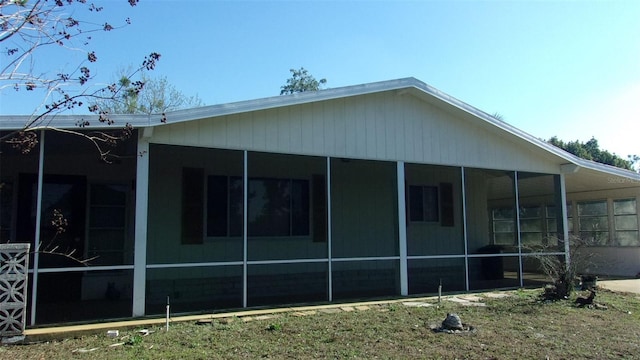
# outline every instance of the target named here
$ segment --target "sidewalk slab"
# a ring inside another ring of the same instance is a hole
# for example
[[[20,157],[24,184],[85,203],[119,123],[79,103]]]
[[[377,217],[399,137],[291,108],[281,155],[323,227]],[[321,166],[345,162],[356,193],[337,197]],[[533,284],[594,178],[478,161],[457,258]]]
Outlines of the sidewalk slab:
[[[640,294],[640,279],[626,279],[622,280],[598,280],[597,284],[598,286],[611,291],[633,293]]]

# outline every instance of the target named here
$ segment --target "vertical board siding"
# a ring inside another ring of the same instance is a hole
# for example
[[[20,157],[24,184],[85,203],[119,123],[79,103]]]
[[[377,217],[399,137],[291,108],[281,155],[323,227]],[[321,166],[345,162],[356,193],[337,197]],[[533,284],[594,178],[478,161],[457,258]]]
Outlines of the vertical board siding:
[[[289,112],[289,117],[288,122],[284,119],[282,123],[284,127],[288,125],[290,133],[290,151],[293,153],[302,153],[302,136],[301,115],[302,107],[292,107]]]
[[[333,122],[335,137],[334,136],[335,145],[335,155],[341,157],[345,156],[347,152],[347,144],[348,130],[347,123],[352,123],[347,121],[346,122],[348,114],[345,103],[346,103],[346,99],[337,99],[336,104],[337,108],[334,114]]]
[[[365,159],[414,162],[419,163],[521,170],[556,173],[558,165],[545,161],[544,157],[532,153],[531,149],[536,147],[494,128],[461,111],[452,112],[413,96],[390,91],[385,92],[231,115],[180,123],[163,125],[156,128],[152,142],[179,145],[190,145],[215,148],[242,149],[269,152]]]

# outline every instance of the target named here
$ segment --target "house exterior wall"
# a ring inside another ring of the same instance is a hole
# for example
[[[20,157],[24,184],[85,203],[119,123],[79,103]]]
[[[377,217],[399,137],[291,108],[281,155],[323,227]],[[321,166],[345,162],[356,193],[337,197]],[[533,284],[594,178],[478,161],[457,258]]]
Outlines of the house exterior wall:
[[[550,173],[559,173],[559,168],[545,159],[532,153],[533,147],[529,148],[506,139],[512,136],[478,126],[473,122],[408,94],[402,95],[392,91],[259,111],[166,125],[155,128],[152,141],[156,143],[230,149],[338,157],[345,158],[383,160],[446,165],[515,170]]]
[[[407,222],[407,238],[408,256],[461,255],[465,252],[464,244],[462,210],[462,178],[460,168],[439,166],[430,166],[407,164],[406,169],[406,186],[428,186],[439,187],[443,184],[451,184],[453,201],[453,214],[452,223],[444,225],[441,218],[436,221],[429,222],[419,221],[411,221],[410,213]]]
[[[637,212],[640,205],[640,188],[628,188],[621,189],[573,193],[567,194],[567,199],[572,205],[573,211],[569,215],[572,219],[573,227],[569,229],[576,236],[579,232],[579,217],[577,211],[577,204],[581,202],[596,201],[607,201],[609,228],[609,241],[614,243],[609,246],[590,246],[584,247],[579,251],[583,252],[583,257],[588,259],[581,268],[581,272],[606,276],[636,277],[640,272],[640,246],[621,246],[615,245],[614,239],[615,224],[612,206],[613,200],[632,199],[636,200]],[[637,214],[638,218],[638,224],[640,224],[640,214]]]

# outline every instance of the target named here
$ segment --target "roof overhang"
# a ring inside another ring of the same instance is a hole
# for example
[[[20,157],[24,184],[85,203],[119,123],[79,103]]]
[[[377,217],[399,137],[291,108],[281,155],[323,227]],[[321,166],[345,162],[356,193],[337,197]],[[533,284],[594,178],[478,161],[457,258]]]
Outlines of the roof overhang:
[[[45,129],[55,127],[59,128],[78,129],[78,123],[88,121],[90,125],[80,130],[113,129],[120,125],[129,124],[136,128],[144,128],[141,135],[151,137],[153,127],[250,112],[286,107],[382,92],[395,92],[400,96],[411,95],[436,106],[452,112],[476,125],[507,137],[518,145],[528,147],[536,154],[558,164],[559,172],[566,174],[567,179],[572,179],[576,173],[582,174],[586,172],[594,176],[600,172],[605,178],[618,179],[608,183],[609,185],[628,186],[635,187],[640,186],[640,174],[582,159],[525,132],[437,89],[412,77],[406,78],[344,87],[243,101],[167,112],[165,116],[159,115],[114,115],[109,118],[114,121],[114,126],[101,123],[97,115],[52,115],[42,120],[39,127]],[[12,115],[2,115],[0,119],[0,130],[19,130],[33,120],[33,116]]]

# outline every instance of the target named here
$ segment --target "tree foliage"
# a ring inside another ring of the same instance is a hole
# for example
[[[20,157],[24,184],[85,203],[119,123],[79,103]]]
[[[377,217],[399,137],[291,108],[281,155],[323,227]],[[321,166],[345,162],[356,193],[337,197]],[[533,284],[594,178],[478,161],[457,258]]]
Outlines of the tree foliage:
[[[323,78],[324,79],[317,80],[305,69],[302,67],[299,69],[290,69],[291,74],[291,78],[287,79],[286,84],[287,85],[281,86],[281,90],[280,95],[299,93],[309,91],[315,91],[320,90],[322,86],[326,84],[327,80]]]
[[[101,108],[101,110],[113,114],[163,114],[168,111],[199,106],[203,106],[202,100],[197,96],[187,96],[172,85],[165,76],[155,78],[151,78],[146,72],[142,72],[140,81],[145,85],[141,90],[125,74],[128,72],[123,72],[120,76],[117,84],[122,87],[122,91],[115,97],[107,99],[99,99],[93,103]]]
[[[55,127],[55,115],[76,108],[85,107],[89,99],[115,99],[126,88],[117,83],[95,87],[93,69],[100,56],[91,48],[92,33],[109,32],[131,24],[128,18],[117,24],[102,21],[98,15],[104,8],[83,0],[0,0],[0,45],[2,49],[0,71],[0,93],[7,91],[24,92],[24,96],[41,97],[41,105],[36,108],[20,130],[0,136],[0,141],[4,141],[26,153],[30,152],[38,143],[37,129],[51,129],[85,137],[94,143],[104,160],[110,156],[109,147],[131,136],[132,126],[124,123],[118,130],[98,132],[89,135],[81,130],[90,125],[89,120],[78,121],[78,130],[62,129]],[[47,49],[57,49],[84,54],[79,63],[67,69],[53,69],[47,58]],[[133,79],[143,70],[153,70],[160,57],[158,53],[153,52],[144,58],[140,66],[127,75],[132,91],[140,92],[145,83]],[[94,104],[86,107],[88,111],[97,115],[100,123],[111,126],[115,123],[109,117],[109,112]],[[139,0],[127,0],[130,6],[136,6]]]
[[[568,152],[581,158],[629,170],[634,170],[633,165],[638,159],[638,157],[634,155],[628,155],[628,161],[606,150],[600,148],[597,140],[593,136],[588,142],[582,142],[578,140],[565,142],[554,136],[547,141],[547,142]]]

